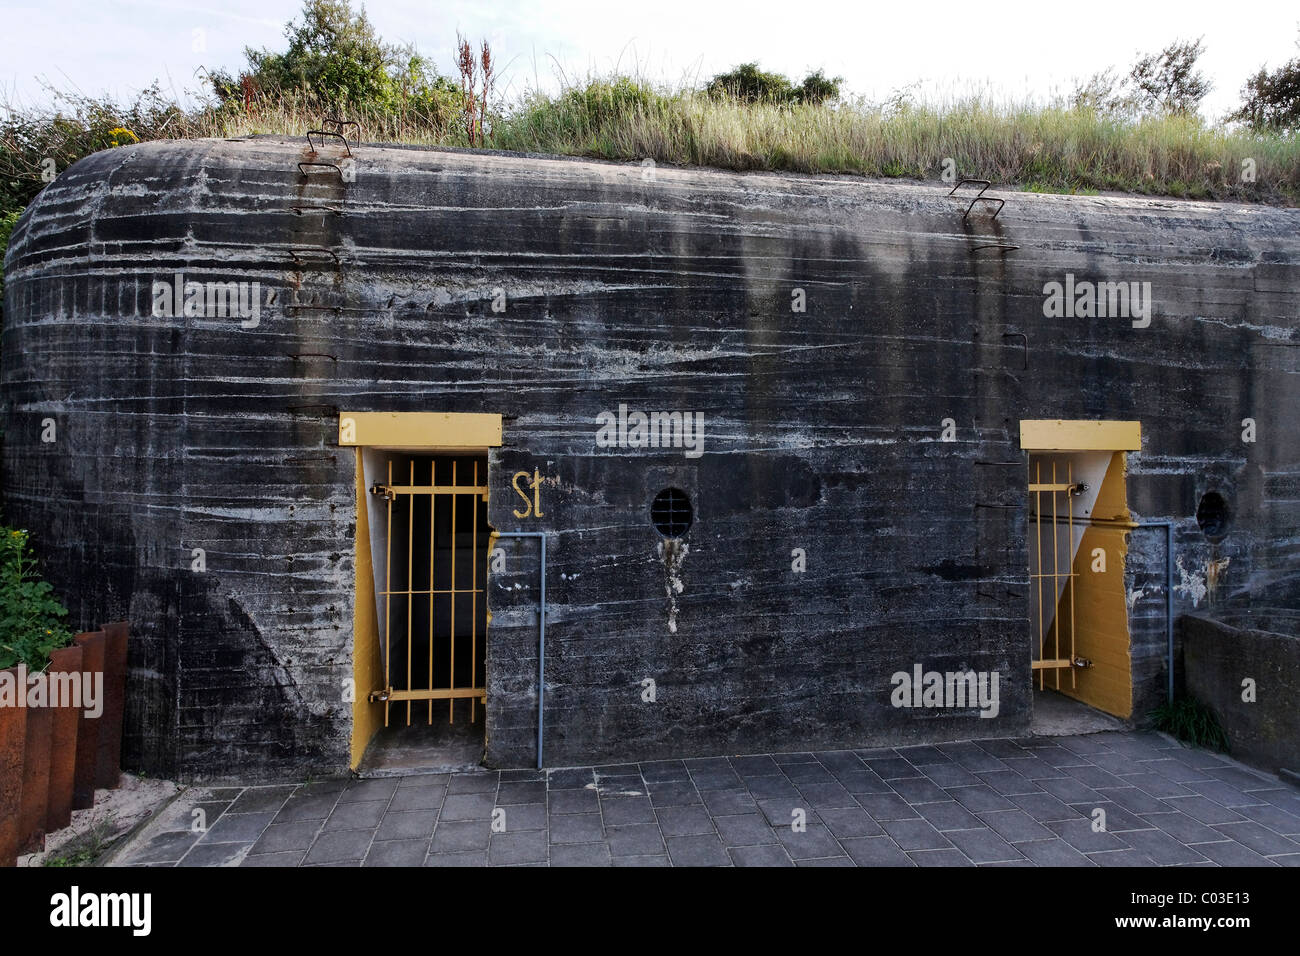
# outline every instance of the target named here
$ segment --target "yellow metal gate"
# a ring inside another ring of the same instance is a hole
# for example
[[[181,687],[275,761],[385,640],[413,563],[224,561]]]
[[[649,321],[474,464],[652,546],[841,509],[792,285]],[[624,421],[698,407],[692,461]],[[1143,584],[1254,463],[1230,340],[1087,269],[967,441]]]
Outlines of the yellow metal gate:
[[[474,723],[477,704],[485,698],[486,564],[490,529],[487,523],[486,459],[459,457],[388,457],[386,483],[372,485],[370,492],[387,500],[380,630],[383,641],[383,664],[386,686],[373,692],[370,699],[384,702],[384,726],[390,725],[390,707],[405,702],[405,725],[422,716],[432,725],[435,701],[448,701],[448,723],[454,722],[457,701],[468,699],[470,721]],[[407,483],[395,483],[395,466]],[[427,484],[416,484],[426,476]]]
[[[1038,673],[1040,690],[1045,688],[1047,672],[1052,671],[1055,689],[1061,690],[1061,671],[1069,670],[1071,688],[1075,687],[1075,643],[1074,498],[1081,488],[1073,480],[1073,464],[1068,459],[1064,464],[1064,476],[1058,474],[1058,462],[1053,458],[1049,459],[1048,480],[1044,480],[1043,456],[1031,456],[1031,479],[1028,488],[1031,495],[1030,536],[1030,575],[1034,588],[1037,624],[1037,651],[1031,667]]]

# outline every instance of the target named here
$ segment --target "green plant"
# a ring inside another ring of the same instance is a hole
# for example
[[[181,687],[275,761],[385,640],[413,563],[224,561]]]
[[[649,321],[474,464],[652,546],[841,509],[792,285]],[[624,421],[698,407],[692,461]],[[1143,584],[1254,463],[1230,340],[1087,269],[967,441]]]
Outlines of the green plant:
[[[37,574],[35,558],[29,552],[27,531],[0,527],[0,670],[23,662],[29,670],[43,670],[48,665],[50,652],[71,643],[73,635],[63,623],[68,611],[54,596],[52,586]]]
[[[113,843],[114,833],[107,820],[99,820],[87,832],[64,847],[60,853],[46,858],[42,865],[46,867],[83,867],[93,865]]]
[[[1152,712],[1151,717],[1156,729],[1165,732],[1186,743],[1225,752],[1229,749],[1228,737],[1213,711],[1205,704],[1191,696],[1181,696],[1170,703],[1162,704]]]

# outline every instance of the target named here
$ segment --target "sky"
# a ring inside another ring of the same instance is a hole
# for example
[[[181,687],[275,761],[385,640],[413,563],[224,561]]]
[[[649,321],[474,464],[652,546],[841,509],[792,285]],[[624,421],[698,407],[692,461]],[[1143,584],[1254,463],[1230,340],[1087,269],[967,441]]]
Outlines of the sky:
[[[844,78],[847,91],[877,101],[910,86],[924,97],[944,99],[979,90],[1000,99],[1041,100],[1071,91],[1077,81],[1111,65],[1126,70],[1138,57],[1179,39],[1205,38],[1201,67],[1215,85],[1201,111],[1214,119],[1235,108],[1244,79],[1264,65],[1273,68],[1300,54],[1300,5],[1291,0],[1253,0],[1247,3],[1092,0],[1088,3],[1002,2],[978,8],[973,3],[780,0],[736,3],[692,0],[372,0],[364,5],[380,36],[391,42],[411,42],[445,73],[453,73],[452,52],[458,30],[473,42],[488,40],[502,69],[498,91],[511,99],[534,87],[553,92],[563,83],[617,70],[669,85],[695,84],[746,60],[799,79],[812,68]],[[0,79],[4,102],[32,106],[50,103],[47,86],[127,99],[156,80],[179,98],[202,88],[202,67],[239,72],[245,47],[284,49],[284,27],[302,8],[299,0],[0,0],[7,35]]]

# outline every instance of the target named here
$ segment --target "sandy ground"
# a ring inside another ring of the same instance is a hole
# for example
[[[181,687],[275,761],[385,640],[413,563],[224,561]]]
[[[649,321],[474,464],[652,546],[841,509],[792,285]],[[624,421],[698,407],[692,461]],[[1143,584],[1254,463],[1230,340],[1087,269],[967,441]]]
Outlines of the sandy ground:
[[[50,861],[75,857],[84,848],[97,850],[96,856],[100,856],[125,834],[160,811],[172,798],[184,789],[182,785],[169,781],[139,777],[123,772],[119,789],[113,790],[96,790],[93,808],[73,812],[71,826],[47,836],[45,851],[19,857],[18,866],[45,866]]]

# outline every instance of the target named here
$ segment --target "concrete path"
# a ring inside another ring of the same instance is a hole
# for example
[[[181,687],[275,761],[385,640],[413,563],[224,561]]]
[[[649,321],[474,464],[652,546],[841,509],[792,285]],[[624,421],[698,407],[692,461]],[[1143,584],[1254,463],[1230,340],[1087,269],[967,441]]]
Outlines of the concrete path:
[[[1086,866],[1219,865],[1300,866],[1300,790],[1213,754],[1181,747],[1157,734],[1103,733],[1080,736],[997,740],[889,749],[691,759],[548,771],[489,771],[317,782],[298,785],[193,789],[116,854],[114,864],[203,866],[394,865],[857,865],[868,866],[1073,865]]]

